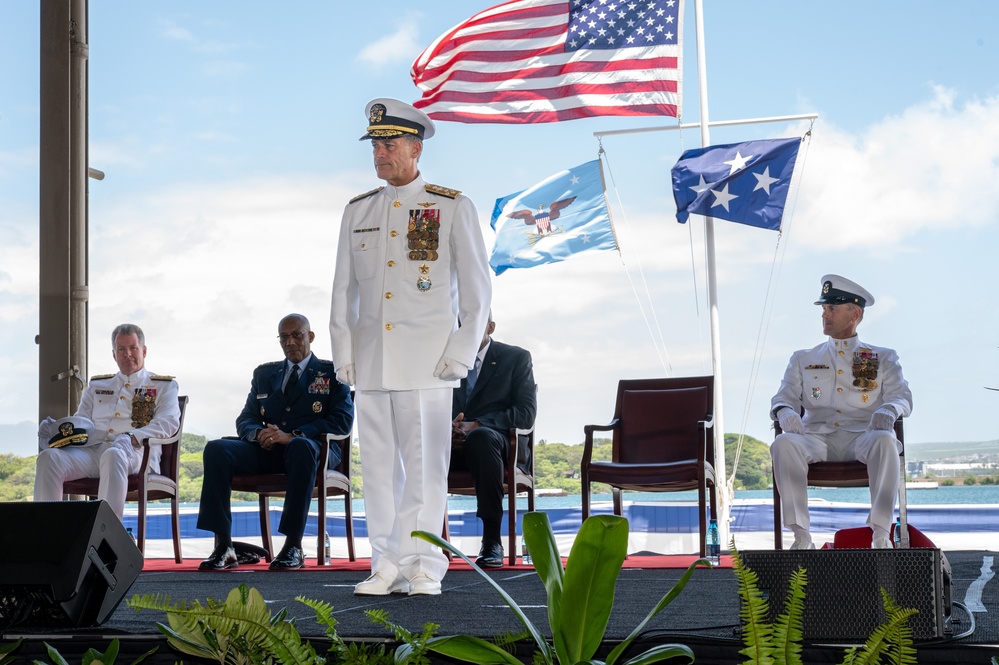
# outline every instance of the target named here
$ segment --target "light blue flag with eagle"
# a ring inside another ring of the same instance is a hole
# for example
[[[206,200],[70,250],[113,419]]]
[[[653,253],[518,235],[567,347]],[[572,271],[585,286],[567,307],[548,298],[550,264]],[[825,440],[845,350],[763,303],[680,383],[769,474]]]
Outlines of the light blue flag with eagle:
[[[600,161],[594,160],[553,175],[526,190],[497,199],[493,210],[491,225],[497,235],[489,263],[497,276],[509,268],[525,268],[562,261],[570,256],[584,251],[618,249],[605,194]]]

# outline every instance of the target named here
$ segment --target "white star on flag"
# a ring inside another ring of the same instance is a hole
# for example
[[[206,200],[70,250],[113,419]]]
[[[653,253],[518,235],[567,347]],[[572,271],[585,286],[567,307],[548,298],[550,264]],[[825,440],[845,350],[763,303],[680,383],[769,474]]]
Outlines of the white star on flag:
[[[752,173],[757,180],[757,185],[755,186],[753,191],[764,189],[769,196],[770,193],[770,187],[773,183],[778,181],[778,179],[770,177],[769,172],[769,166],[767,166],[762,174]]]
[[[730,185],[726,184],[721,190],[712,190],[711,192],[716,198],[716,202],[711,206],[713,207],[721,205],[727,212],[729,209],[729,204],[733,199],[740,198],[734,194],[729,194],[728,190]]]

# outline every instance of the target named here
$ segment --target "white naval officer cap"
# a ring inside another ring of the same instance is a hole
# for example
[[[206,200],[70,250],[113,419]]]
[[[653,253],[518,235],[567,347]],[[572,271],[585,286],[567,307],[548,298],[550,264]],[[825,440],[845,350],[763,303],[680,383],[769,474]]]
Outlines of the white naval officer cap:
[[[428,115],[409,104],[390,98],[378,98],[368,102],[365,108],[365,113],[368,119],[367,133],[358,140],[376,139],[380,138],[385,139],[394,138],[405,135],[413,135],[422,140],[431,138],[435,132],[435,125]]]
[[[51,426],[54,433],[48,440],[48,447],[53,448],[59,448],[69,445],[85,445],[88,441],[90,432],[94,429],[95,425],[92,421],[84,417],[76,416],[70,416],[58,420]]]
[[[858,305],[862,308],[872,306],[875,300],[872,294],[857,283],[836,274],[827,274],[822,277],[822,285],[820,297],[814,304],[818,305],[827,304],[837,304],[852,303]]]

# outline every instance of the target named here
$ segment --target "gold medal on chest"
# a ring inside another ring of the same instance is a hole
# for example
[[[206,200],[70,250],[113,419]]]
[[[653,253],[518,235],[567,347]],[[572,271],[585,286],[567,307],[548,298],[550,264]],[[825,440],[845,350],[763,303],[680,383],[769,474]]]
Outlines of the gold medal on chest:
[[[419,266],[420,275],[417,280],[417,287],[419,291],[424,292],[428,291],[432,287],[432,282],[429,275],[430,269],[429,265],[424,263]]]

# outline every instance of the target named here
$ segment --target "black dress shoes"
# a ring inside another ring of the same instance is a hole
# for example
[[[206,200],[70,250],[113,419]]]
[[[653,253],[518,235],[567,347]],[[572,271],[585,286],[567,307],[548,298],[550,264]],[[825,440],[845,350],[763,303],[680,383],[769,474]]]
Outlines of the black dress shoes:
[[[286,544],[278,554],[271,562],[269,566],[271,570],[290,570],[303,568],[305,564],[304,560],[304,556],[301,548],[293,545],[290,546]]]
[[[498,542],[493,541],[491,542],[483,542],[478,556],[474,561],[480,568],[501,568],[504,566],[502,545]]]
[[[199,568],[200,571],[215,571],[229,569],[237,567],[237,557],[232,546],[220,546],[215,548],[211,555],[200,563]]]

